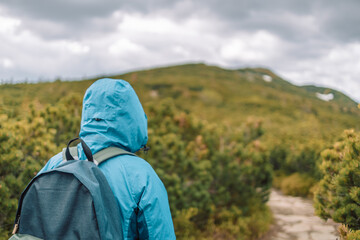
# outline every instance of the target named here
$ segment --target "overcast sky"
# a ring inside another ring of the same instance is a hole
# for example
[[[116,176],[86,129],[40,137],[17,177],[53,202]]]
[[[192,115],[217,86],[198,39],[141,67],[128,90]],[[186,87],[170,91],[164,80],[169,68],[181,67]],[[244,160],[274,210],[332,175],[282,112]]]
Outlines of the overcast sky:
[[[244,0],[153,0],[149,1],[131,0],[109,0],[105,1],[91,0],[30,0],[0,0],[0,79],[17,81],[32,80],[52,80],[58,77],[68,79],[82,78],[104,74],[121,73],[132,70],[192,62],[202,62],[227,68],[255,67],[259,66],[269,68],[287,80],[298,85],[311,84],[331,87],[342,91],[360,103],[360,0],[274,0],[270,1]]]

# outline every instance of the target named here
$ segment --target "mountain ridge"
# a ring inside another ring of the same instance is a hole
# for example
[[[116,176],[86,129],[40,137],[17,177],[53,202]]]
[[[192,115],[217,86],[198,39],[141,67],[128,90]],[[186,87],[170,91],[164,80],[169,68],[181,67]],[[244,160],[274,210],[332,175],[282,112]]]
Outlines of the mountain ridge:
[[[121,78],[131,83],[138,94],[142,103],[162,101],[161,99],[170,98],[184,111],[191,112],[203,119],[214,122],[222,121],[235,126],[243,124],[249,118],[262,119],[264,126],[273,133],[287,135],[291,132],[304,135],[302,131],[306,131],[306,126],[317,127],[312,132],[306,133],[313,137],[338,135],[344,128],[351,128],[360,129],[359,119],[360,112],[355,101],[340,92],[327,88],[297,86],[287,81],[268,69],[260,68],[226,69],[216,66],[210,66],[203,64],[184,64],[132,72],[116,75],[108,75],[102,77]],[[82,97],[86,89],[97,79],[101,77],[77,81],[58,81],[33,84],[8,84],[0,85],[0,112],[8,113],[12,116],[21,115],[22,107],[29,102],[37,101],[39,107],[49,104],[55,104],[66,95],[76,94]],[[327,102],[317,98],[315,92],[330,91],[334,93],[334,99]],[[271,76],[271,82],[269,78],[264,80],[264,75]]]

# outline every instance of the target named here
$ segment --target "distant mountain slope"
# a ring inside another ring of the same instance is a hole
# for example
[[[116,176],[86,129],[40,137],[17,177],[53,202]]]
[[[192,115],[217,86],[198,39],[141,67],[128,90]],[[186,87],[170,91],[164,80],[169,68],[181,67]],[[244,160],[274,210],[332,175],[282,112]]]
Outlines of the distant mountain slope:
[[[315,86],[311,85],[307,85],[305,86],[301,86],[301,88],[303,88],[310,92],[315,96],[316,96],[316,93],[325,94],[333,94],[334,99],[329,101],[334,101],[345,107],[349,107],[352,108],[357,106],[357,103],[349,97],[341,92],[338,91],[330,88],[320,87]]]
[[[302,95],[311,98],[318,98],[316,93],[323,94],[334,94],[333,99],[329,101],[335,102],[345,107],[356,108],[357,103],[349,97],[343,93],[333,89],[329,88],[315,86],[313,85],[297,86],[290,83],[278,76],[270,70],[262,68],[244,68],[237,71],[248,73],[258,74],[261,77],[266,76],[270,76],[272,80],[271,81],[280,89],[287,92],[297,93],[298,95]],[[302,89],[303,89],[310,94],[306,94]],[[265,81],[267,80],[262,79]]]
[[[227,125],[237,127],[245,123],[249,118],[261,121],[267,134],[264,138],[275,136],[279,139],[286,138],[295,141],[304,141],[310,138],[329,139],[339,135],[345,128],[351,128],[360,129],[360,112],[355,102],[345,95],[335,90],[308,86],[302,87],[296,86],[284,80],[269,70],[261,68],[249,68],[234,70],[224,69],[219,67],[200,64],[185,64],[187,65],[174,66],[138,71],[108,77],[125,79],[133,85],[145,107],[147,102],[157,102],[165,98],[172,98],[176,105],[185,111],[191,112],[201,118],[216,123],[222,122]],[[67,82],[57,81],[49,83],[4,85],[0,85],[0,112],[14,116],[21,115],[28,102],[36,102],[39,107],[49,104],[54,104],[67,94],[76,94],[83,95],[88,86],[97,79],[90,79],[82,81]],[[316,97],[315,92],[327,93],[327,91],[334,93],[334,100],[326,102]]]

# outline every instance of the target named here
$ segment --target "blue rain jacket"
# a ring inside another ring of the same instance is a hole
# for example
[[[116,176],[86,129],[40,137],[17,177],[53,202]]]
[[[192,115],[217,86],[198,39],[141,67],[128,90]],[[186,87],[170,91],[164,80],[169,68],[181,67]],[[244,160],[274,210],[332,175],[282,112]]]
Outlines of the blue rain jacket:
[[[127,155],[122,155],[111,158],[99,165],[106,177],[120,207],[120,213],[124,239],[176,239],[165,187],[151,166],[146,161],[139,157]],[[93,154],[105,148],[112,146],[118,147],[131,152],[136,152],[146,144],[148,139],[147,132],[147,118],[136,94],[130,84],[125,81],[105,78],[97,81],[90,86],[84,95],[80,135],[90,148]],[[50,159],[41,172],[54,168],[62,162],[62,154],[60,153]],[[78,144],[78,154],[80,159],[86,159],[80,144]]]

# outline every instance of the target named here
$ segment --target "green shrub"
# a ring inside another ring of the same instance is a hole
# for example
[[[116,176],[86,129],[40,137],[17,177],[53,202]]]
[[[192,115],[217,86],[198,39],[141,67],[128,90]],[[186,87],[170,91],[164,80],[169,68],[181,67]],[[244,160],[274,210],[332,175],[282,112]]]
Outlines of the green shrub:
[[[13,226],[18,200],[22,191],[30,180],[35,176],[42,166],[52,155],[56,150],[55,144],[53,143],[55,132],[44,127],[44,118],[35,115],[29,120],[14,121],[3,117],[0,118],[1,123],[0,134],[0,220],[0,235],[7,236]]]
[[[330,148],[323,151],[321,155],[322,157],[322,163],[320,167],[323,174],[323,178],[320,182],[319,187],[315,194],[315,202],[316,214],[325,219],[331,218],[335,221],[346,225],[351,231],[360,230],[360,133],[357,133],[353,130],[348,130],[344,132],[343,139],[335,144]]]
[[[339,227],[339,231],[341,240],[359,240],[360,238],[360,230],[354,230],[350,229],[344,225],[342,225]]]
[[[179,211],[176,215],[177,217],[173,220],[175,231],[176,229],[176,235],[179,236],[178,239],[187,239],[191,240],[193,239],[197,239],[201,236],[201,232],[196,227],[193,223],[191,219],[198,213],[198,209],[194,208],[187,208],[189,209],[184,209]]]
[[[259,140],[261,129],[261,124],[257,122],[248,122],[244,128],[239,131],[201,121],[191,115],[180,111],[170,99],[154,105],[148,105],[149,127],[149,145],[152,149],[144,158],[152,164],[167,188],[171,210],[173,214],[175,224],[180,230],[176,230],[177,238],[182,239],[189,239],[189,233],[195,235],[200,231],[200,237],[207,237],[213,235],[220,235],[227,239],[243,237],[247,239],[261,235],[267,228],[270,222],[269,218],[260,218],[255,216],[266,215],[268,210],[263,205],[267,201],[272,180],[272,168],[267,159]],[[246,142],[238,139],[243,139],[247,133]],[[248,133],[258,133],[249,135]]]
[[[310,190],[314,185],[317,181],[308,175],[297,173],[292,174],[292,175],[285,177],[282,178],[281,186],[280,188],[283,193],[288,195],[297,196],[302,196],[306,197],[310,194]]]

